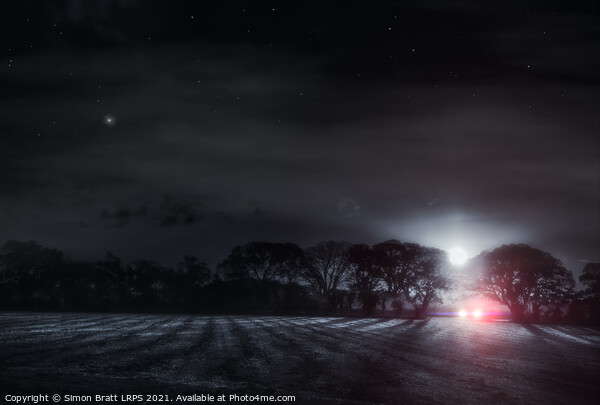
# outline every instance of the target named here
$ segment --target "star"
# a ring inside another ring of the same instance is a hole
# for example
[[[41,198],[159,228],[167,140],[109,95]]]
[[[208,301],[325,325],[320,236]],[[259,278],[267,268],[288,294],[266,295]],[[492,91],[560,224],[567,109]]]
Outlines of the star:
[[[104,118],[104,124],[109,127],[111,127],[115,125],[116,121],[115,117],[110,115],[106,115]]]

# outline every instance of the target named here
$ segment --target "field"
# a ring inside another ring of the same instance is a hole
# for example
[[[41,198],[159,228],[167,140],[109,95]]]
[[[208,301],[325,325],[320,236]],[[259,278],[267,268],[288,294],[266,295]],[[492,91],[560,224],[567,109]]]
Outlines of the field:
[[[584,327],[512,324],[507,322],[481,322],[469,319],[433,318],[428,320],[286,317],[208,316],[100,314],[22,314],[0,313],[0,391],[4,402],[6,394],[123,394],[256,394],[295,395],[296,403],[321,404],[447,404],[599,404],[600,330]]]

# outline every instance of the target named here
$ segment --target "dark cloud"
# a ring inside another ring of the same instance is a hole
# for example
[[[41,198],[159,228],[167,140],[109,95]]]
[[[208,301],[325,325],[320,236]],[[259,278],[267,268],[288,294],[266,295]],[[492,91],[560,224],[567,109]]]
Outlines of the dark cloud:
[[[198,221],[201,217],[197,209],[202,207],[202,203],[193,203],[176,201],[174,197],[167,195],[158,209],[158,214],[152,218],[158,221],[160,225],[165,227],[179,225],[190,225]]]
[[[354,217],[360,215],[361,206],[355,201],[350,198],[342,198],[338,200],[337,206],[338,210],[342,216],[349,218]]]
[[[37,240],[86,257],[110,250],[122,255],[171,260],[187,252],[214,264],[233,246],[253,239],[296,242],[305,245],[332,238],[371,243],[394,238],[445,248],[460,244],[472,255],[502,243],[525,242],[556,253],[577,272],[579,260],[599,260],[598,107],[598,8],[596,3],[506,2],[392,2],[369,6],[331,2],[286,4],[128,1],[94,2],[11,3],[2,17],[7,28],[0,49],[4,59],[0,72],[0,133],[1,239]],[[116,118],[113,126],[104,125],[107,114]]]
[[[101,218],[110,222],[110,224],[104,226],[109,229],[119,228],[126,226],[132,218],[139,217],[146,217],[148,209],[145,205],[136,209],[128,207],[121,207],[114,210],[113,211],[105,210],[101,213]]]

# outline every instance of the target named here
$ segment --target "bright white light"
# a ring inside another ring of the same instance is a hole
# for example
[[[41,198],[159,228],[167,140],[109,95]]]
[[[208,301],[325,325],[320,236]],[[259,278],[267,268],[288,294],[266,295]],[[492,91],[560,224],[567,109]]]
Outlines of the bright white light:
[[[481,311],[477,310],[476,309],[473,313],[473,315],[476,319],[477,318],[481,317],[482,313]]]
[[[467,312],[464,310],[460,310],[458,313],[459,316],[461,317],[465,317],[467,316]]]
[[[464,249],[463,249],[459,247],[455,247],[448,250],[448,257],[451,264],[455,266],[462,266],[467,260],[468,259],[467,254]]]
[[[115,117],[108,115],[107,114],[104,118],[104,124],[109,127],[111,127],[115,125],[116,121]]]

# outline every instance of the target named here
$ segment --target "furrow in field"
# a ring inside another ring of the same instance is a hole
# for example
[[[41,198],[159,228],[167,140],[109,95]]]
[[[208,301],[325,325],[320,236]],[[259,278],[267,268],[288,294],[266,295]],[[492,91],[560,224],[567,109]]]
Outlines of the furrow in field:
[[[144,318],[135,318],[133,319],[125,319],[117,323],[114,327],[112,337],[108,332],[99,333],[94,330],[90,331],[84,330],[79,332],[68,329],[43,335],[25,335],[29,338],[24,341],[13,341],[4,343],[8,355],[1,359],[7,364],[29,358],[42,364],[47,361],[51,362],[55,360],[61,361],[64,356],[76,356],[78,352],[89,354],[92,349],[98,349],[110,344],[117,344],[142,330],[154,325],[147,325]],[[128,330],[129,334],[123,334],[123,330]],[[163,322],[158,320],[157,324]]]
[[[64,341],[64,337],[75,332],[85,333],[94,332],[98,327],[102,327],[104,329],[109,329],[120,324],[132,324],[139,323],[141,319],[122,318],[115,320],[107,316],[108,319],[95,323],[90,323],[86,328],[78,327],[74,328],[65,326],[60,326],[48,331],[40,331],[38,326],[32,326],[25,330],[18,331],[11,331],[19,337],[18,340],[25,343],[38,343],[42,341],[45,343],[54,343]],[[11,339],[11,341],[15,341],[16,339]],[[5,335],[2,339],[6,339]],[[83,331],[78,330],[83,329]]]
[[[147,317],[138,321],[134,324],[121,328],[114,326],[92,336],[93,337],[82,340],[72,347],[66,353],[55,360],[60,367],[81,366],[88,369],[99,368],[98,364],[102,365],[113,358],[118,357],[124,352],[129,352],[134,348],[139,336],[154,330],[165,323],[164,319],[153,317]]]
[[[333,357],[340,356],[344,357],[355,354],[360,353],[378,354],[386,345],[390,343],[387,337],[375,342],[368,340],[359,332],[355,330],[347,328],[341,329],[324,329],[296,322],[291,322],[285,321],[276,323],[265,321],[269,326],[287,334],[288,339],[294,339],[305,344],[309,348],[314,351]]]
[[[170,357],[176,356],[177,351],[181,349],[181,345],[192,344],[193,334],[181,335],[181,333],[189,328],[193,321],[192,317],[170,317],[167,322],[158,323],[155,327],[134,335],[119,347],[105,351],[103,355],[107,361],[103,364],[98,364],[100,372],[117,375],[125,371],[129,373],[144,375],[153,374],[153,368],[163,368],[164,363],[168,361]]]
[[[298,324],[322,327],[331,329],[354,328],[359,328],[363,326],[368,325],[379,322],[379,320],[367,319],[352,319],[354,320],[347,319],[343,319],[343,321],[339,321],[324,323],[307,322],[303,320],[299,320]]]
[[[47,325],[49,326],[66,321],[71,317],[69,315],[61,314],[24,314],[12,313],[10,314],[5,314],[2,318],[4,328],[10,328],[10,330],[27,330],[33,326]]]
[[[350,329],[336,330],[337,336],[331,336],[318,330],[313,330],[314,334],[311,338],[318,340],[324,337],[328,340],[333,338],[343,342],[344,346],[349,353],[355,352],[365,354],[376,362],[382,364],[383,368],[392,376],[395,372],[398,380],[415,389],[415,394],[420,390],[430,390],[434,388],[438,391],[446,389],[442,387],[432,387],[429,381],[434,381],[451,376],[457,377],[456,373],[446,372],[445,366],[449,365],[445,358],[447,346],[431,344],[432,336],[438,336],[438,339],[446,339],[440,329],[439,325],[431,325],[425,321],[415,321],[396,328],[378,339],[356,330]],[[305,329],[312,329],[304,325],[298,325]]]
[[[203,317],[199,318],[188,318],[181,327],[161,339],[160,344],[146,349],[143,357],[137,356],[135,364],[130,363],[121,365],[126,369],[139,370],[141,376],[146,376],[171,383],[188,383],[194,379],[190,376],[196,363],[211,346],[214,336],[215,323],[213,318]],[[111,371],[118,371],[117,368]]]
[[[315,350],[321,350],[325,352],[344,354],[348,351],[346,347],[352,342],[339,339],[339,335],[335,336],[321,328],[304,323],[298,320],[285,320],[277,322],[269,320],[265,320],[265,323],[273,327],[286,332],[290,335],[299,337],[305,341],[308,345],[315,347]]]
[[[542,325],[511,325],[529,331],[531,336],[529,341],[518,341],[514,343],[519,361],[514,368],[519,379],[529,391],[545,390],[549,394],[560,396],[567,394],[576,402],[578,397],[587,397],[591,392],[595,392],[596,397],[600,397],[600,392],[597,382],[598,376],[585,371],[597,368],[600,350],[597,346],[582,343],[575,340],[567,339],[548,332]],[[548,364],[560,365],[557,367],[549,367]],[[524,391],[525,396],[530,395]],[[536,397],[531,399],[536,402]]]
[[[398,334],[406,333],[407,327],[401,324],[392,330],[389,330],[389,333],[369,336],[366,339],[364,335],[353,328],[357,321],[349,321],[350,325],[346,326],[341,325],[333,328],[313,326],[310,324],[306,324],[296,320],[290,321],[284,321],[283,324],[295,327],[299,330],[304,330],[310,333],[314,337],[319,337],[325,340],[329,346],[338,351],[345,351],[344,347],[348,345],[348,350],[365,349],[370,349],[378,351],[390,345],[391,341],[397,339]]]
[[[367,349],[358,342],[361,336],[356,336],[356,343],[348,344],[348,338],[353,339],[359,332],[349,329],[343,337],[320,333],[319,328],[314,328],[298,322],[276,322],[266,319],[262,326],[273,336],[276,347],[288,353],[293,350],[294,355],[288,361],[295,360],[298,378],[294,376],[294,369],[288,377],[288,381],[297,381],[303,396],[310,396],[312,392],[306,392],[306,387],[318,388],[318,392],[327,392],[345,400],[385,402],[395,397],[401,398],[405,395],[406,387],[398,373],[399,364],[385,357],[375,349]],[[334,328],[333,333],[338,331]]]
[[[406,321],[398,319],[386,320],[381,319],[375,322],[365,325],[363,325],[355,330],[362,332],[371,332],[379,334],[381,333],[385,333],[388,328],[392,328],[400,325]]]
[[[517,397],[535,404],[538,399],[530,395],[531,385],[547,379],[548,373],[544,364],[549,359],[558,363],[562,362],[570,369],[577,368],[572,359],[562,357],[561,350],[543,340],[536,343],[536,338],[520,325],[510,324],[468,323],[450,325],[446,324],[446,353],[436,350],[435,341],[424,344],[422,349],[406,341],[398,349],[411,353],[412,360],[425,364],[429,370],[447,370],[452,376],[452,385],[464,393],[472,390],[501,398],[503,392],[511,392],[512,398]],[[564,380],[557,379],[551,390],[565,384]],[[491,398],[474,396],[475,401],[487,401]],[[514,386],[515,380],[529,383]],[[430,381],[436,381],[436,374],[429,376]],[[510,375],[506,374],[506,370],[511,370]]]
[[[206,353],[212,348],[215,343],[216,324],[214,317],[204,318],[199,323],[197,319],[190,327],[191,330],[183,331],[181,335],[193,333],[192,340],[190,345],[181,349],[178,356],[174,356],[165,368],[170,371],[163,376],[170,382],[191,385],[198,382],[195,377],[198,368],[203,367],[206,361]],[[195,330],[201,326],[201,331]]]
[[[243,386],[243,382],[234,381],[237,374],[237,357],[240,355],[238,345],[235,341],[233,333],[231,329],[232,325],[228,317],[221,317],[214,320],[214,332],[209,350],[205,350],[201,363],[196,363],[194,368],[192,369],[190,378],[195,381],[202,387],[213,390],[218,389],[234,389]]]
[[[233,380],[242,380],[247,381],[255,387],[264,390],[268,387],[276,376],[275,371],[271,367],[277,367],[277,360],[275,356],[279,354],[273,351],[270,346],[269,336],[259,329],[252,319],[242,318],[230,318],[231,330],[240,355]]]
[[[450,398],[450,402],[471,403],[482,403],[493,401],[492,397],[502,393],[493,387],[483,386],[484,376],[490,372],[484,358],[480,358],[473,348],[471,338],[467,331],[462,330],[459,325],[455,324],[450,327],[443,327],[438,320],[430,320],[408,329],[397,337],[389,346],[381,349],[388,362],[393,362],[401,365],[399,373],[406,386],[410,387],[408,391],[412,397],[418,398],[424,396],[430,400],[437,397]],[[471,396],[463,397],[456,393],[474,391]],[[469,372],[465,373],[463,364],[470,364]]]
[[[356,327],[356,323],[351,321],[350,325],[336,328],[317,328],[303,324],[296,324],[301,329],[305,329],[311,331],[318,336],[329,340],[337,345],[345,345],[349,346],[349,350],[372,350],[377,353],[384,352],[391,346],[394,341],[401,340],[412,339],[411,335],[418,333],[419,329],[426,325],[427,321],[405,321],[380,331],[368,329],[362,332],[361,328],[373,326],[386,321],[380,320],[379,322],[373,323],[363,323],[361,327]]]
[[[559,341],[564,344],[568,344],[573,342],[582,344],[593,345],[594,342],[588,339],[587,337],[577,336],[571,328],[556,326],[540,325],[535,326],[540,329],[553,338],[554,340]]]
[[[76,330],[97,331],[104,328],[106,326],[112,326],[122,321],[130,320],[130,316],[124,316],[116,317],[111,315],[107,316],[101,316],[95,315],[91,319],[73,320],[67,323],[60,322],[50,327],[46,326],[41,327],[37,326],[29,330],[30,333],[42,333],[68,331]]]
[[[103,316],[87,322],[77,324],[61,322],[37,322],[28,326],[11,327],[4,330],[4,334],[0,334],[0,340],[10,340],[14,342],[17,340],[24,343],[31,342],[38,342],[42,340],[47,343],[52,343],[53,340],[62,341],[66,335],[83,330],[87,332],[93,332],[93,328],[101,328],[110,325],[112,326],[116,322],[128,320],[125,317],[116,319],[112,316]]]
[[[196,363],[192,377],[203,387],[215,389],[254,389],[263,392],[273,385],[272,379],[276,377],[272,372],[272,368],[278,363],[277,352],[272,350],[268,335],[259,329],[252,318],[244,317],[229,317],[218,319],[215,323],[215,330],[213,343],[201,358],[202,363]]]
[[[215,344],[204,358],[204,364],[195,370],[195,379],[210,388],[214,387],[233,389],[251,388],[260,390],[262,392],[268,387],[270,354],[255,335],[252,323],[248,318],[236,317],[229,317],[225,319],[228,323],[220,322],[216,323]]]
[[[263,349],[269,359],[271,370],[268,382],[276,391],[292,393],[308,401],[317,402],[330,400],[332,395],[345,403],[364,403],[366,390],[365,385],[376,388],[370,392],[368,402],[372,403],[378,398],[384,399],[372,394],[376,390],[377,385],[391,382],[381,374],[383,369],[378,366],[370,356],[364,356],[359,353],[341,353],[331,350],[315,349],[310,334],[305,339],[301,338],[295,332],[283,331],[280,327],[284,319],[258,318],[253,321],[252,336],[260,336],[260,341],[264,342]],[[393,387],[388,387],[380,392],[399,391],[400,385]],[[365,379],[357,374],[364,372],[375,380]]]
[[[322,350],[315,350],[309,342],[308,335],[306,335],[306,339],[299,338],[298,334],[292,333],[288,330],[283,330],[280,326],[281,321],[269,319],[259,319],[255,321],[258,328],[260,328],[268,338],[269,343],[273,351],[280,354],[283,370],[280,370],[280,378],[287,382],[291,381],[299,387],[304,388],[307,386],[322,386],[325,382],[325,378],[338,361],[336,361],[336,357],[343,357],[346,353],[331,352],[327,351],[325,355]]]
[[[301,403],[377,403],[394,404],[408,398],[411,403],[459,403],[463,404],[502,403],[546,404],[550,402],[592,404],[600,394],[597,382],[600,348],[595,339],[600,338],[600,331],[591,328],[549,325],[520,325],[512,323],[433,318],[427,321],[407,321],[392,319],[323,318],[303,317],[195,317],[152,315],[100,315],[56,314],[24,315],[13,323],[3,314],[0,319],[10,323],[0,336],[1,355],[7,358],[0,373],[0,380],[27,387],[27,381],[71,381],[72,386],[86,387],[93,392],[97,380],[110,384],[126,380],[133,384],[187,387],[193,391],[294,394]],[[44,333],[35,330],[41,328],[53,329]]]

